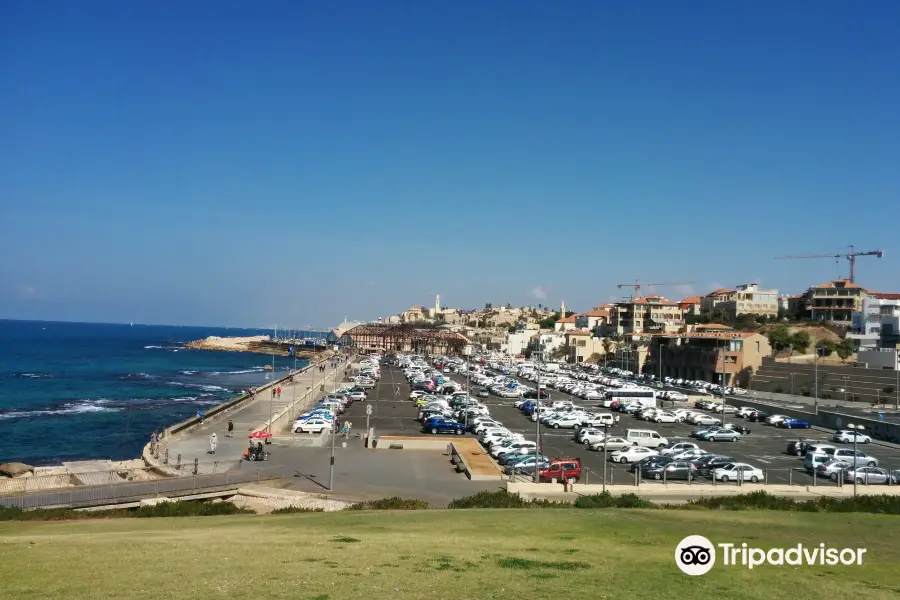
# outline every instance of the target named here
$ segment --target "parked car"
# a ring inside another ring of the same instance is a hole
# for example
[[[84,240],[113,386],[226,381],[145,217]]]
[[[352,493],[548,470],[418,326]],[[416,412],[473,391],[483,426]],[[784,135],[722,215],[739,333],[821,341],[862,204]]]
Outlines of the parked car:
[[[565,458],[551,460],[548,466],[539,472],[539,479],[542,481],[548,481],[554,479],[561,482],[566,481],[574,483],[579,480],[582,472],[581,460],[578,458]]]
[[[852,464],[839,460],[829,460],[829,461],[816,465],[815,472],[817,477],[825,477],[837,481],[841,478],[842,473],[852,469]]]
[[[747,435],[751,432],[750,428],[737,423],[728,423],[722,426],[723,430],[724,429],[736,431],[742,435]]]
[[[459,435],[463,435],[465,431],[464,425],[454,420],[439,417],[426,420],[422,428],[423,432],[434,434],[447,433]]]
[[[700,425],[721,425],[721,420],[709,415],[705,415],[701,414],[696,416],[693,420],[694,423]]]
[[[851,448],[839,448],[832,451],[827,451],[826,455],[833,459],[842,460],[858,466],[877,467],[879,463],[877,458],[862,451],[855,451]]]
[[[714,455],[707,458],[699,458],[695,463],[699,471],[703,474],[711,474],[715,469],[724,467],[735,462],[735,461],[732,457],[721,455]]]
[[[787,443],[786,453],[791,455],[798,456],[803,456],[807,453],[808,442],[801,440],[794,440]]]
[[[739,481],[755,483],[765,478],[762,470],[746,463],[738,463],[736,462],[716,469],[712,471],[712,475],[715,480],[725,483],[732,481],[738,482]]]
[[[854,482],[867,485],[872,484],[893,484],[895,481],[890,473],[885,469],[876,467],[861,467],[854,470],[851,466],[848,470],[844,471],[844,482]]]
[[[811,429],[811,424],[804,420],[793,418],[788,418],[780,421],[777,425],[783,428],[790,429]]]
[[[664,480],[682,479],[690,481],[696,477],[697,469],[691,462],[678,460],[667,463],[648,467],[640,471],[641,477],[645,479]]]
[[[850,430],[838,430],[833,434],[832,439],[834,442],[843,443],[853,443],[854,439],[858,443],[867,444],[873,441],[871,437],[858,431]]]
[[[603,441],[597,443],[591,444],[590,449],[594,451],[598,451],[603,452],[605,448],[607,452],[614,452],[626,448],[632,447],[632,443],[620,437],[610,437]]]
[[[610,461],[624,464],[630,462],[636,461],[649,456],[659,454],[656,450],[641,446],[634,446],[616,451],[609,455],[609,459]]]
[[[741,434],[736,431],[723,428],[718,428],[697,436],[699,439],[707,441],[727,441],[736,442],[741,439]]]
[[[752,422],[764,422],[769,417],[768,413],[761,411],[753,411],[745,418]]]
[[[692,442],[680,442],[674,444],[667,448],[660,450],[660,455],[665,456],[671,456],[679,454],[681,452],[688,450],[698,450],[700,449],[698,445]]]
[[[665,465],[675,461],[671,456],[652,455],[643,458],[636,462],[632,462],[628,472],[633,473],[640,470],[653,466]]]
[[[321,433],[325,430],[330,430],[333,426],[331,422],[319,417],[314,417],[303,421],[295,423],[294,429],[294,433]]]

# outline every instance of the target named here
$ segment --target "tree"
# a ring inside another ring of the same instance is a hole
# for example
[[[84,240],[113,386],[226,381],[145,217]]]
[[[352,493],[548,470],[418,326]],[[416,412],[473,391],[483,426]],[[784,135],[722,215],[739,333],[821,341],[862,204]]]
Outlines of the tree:
[[[805,331],[799,331],[790,336],[790,347],[792,352],[798,352],[802,353],[806,351],[810,345],[811,339],[809,333]]]
[[[602,356],[598,353],[597,354],[596,352],[591,354],[588,358],[586,362],[597,364],[602,360]]]
[[[769,332],[768,339],[773,349],[780,351],[791,348],[791,339],[792,337],[787,327],[782,325],[776,327]]]
[[[824,339],[826,340],[821,340],[816,344],[817,348],[817,352],[820,348],[822,356],[830,356],[834,353],[836,344],[832,340]]]
[[[486,303],[485,306],[485,310],[489,310],[492,309],[492,304],[490,303]]]
[[[852,340],[845,338],[835,345],[835,351],[841,360],[843,362],[852,355],[855,349]]]
[[[601,344],[603,348],[604,352],[604,356],[608,358],[610,356],[613,345],[613,341],[608,337],[602,339]]]

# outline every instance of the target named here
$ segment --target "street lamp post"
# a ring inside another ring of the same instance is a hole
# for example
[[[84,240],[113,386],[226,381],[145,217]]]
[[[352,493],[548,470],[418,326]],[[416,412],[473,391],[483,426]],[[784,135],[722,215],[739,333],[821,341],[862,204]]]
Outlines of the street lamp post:
[[[608,456],[607,452],[608,444],[608,435],[609,423],[604,421],[604,437],[603,441],[604,445],[603,466],[603,485],[602,490],[605,494],[606,491],[607,479],[607,466]]]
[[[541,365],[543,357],[541,344],[539,339],[536,355],[537,359],[537,378],[536,382],[537,388],[535,409],[539,411],[536,420],[536,436],[534,482],[540,484],[540,425],[542,414],[540,410],[541,404],[540,383]]]
[[[863,425],[848,424],[847,428],[853,431],[854,439],[853,447],[854,451],[853,470],[853,494],[855,498],[857,495],[857,487],[859,463],[859,459],[857,453],[857,438],[858,434],[857,432],[866,429]]]
[[[329,493],[333,491],[335,459],[335,440],[337,433],[336,431],[337,417],[336,414],[332,422],[331,433],[331,452],[330,456],[329,479],[329,483],[328,487]]]
[[[793,400],[794,392],[794,378],[797,373],[790,373],[790,394]]]
[[[818,386],[818,365],[819,353],[820,349],[824,350],[825,349],[817,345],[815,348],[814,373],[814,414],[818,416],[818,399],[819,395]]]

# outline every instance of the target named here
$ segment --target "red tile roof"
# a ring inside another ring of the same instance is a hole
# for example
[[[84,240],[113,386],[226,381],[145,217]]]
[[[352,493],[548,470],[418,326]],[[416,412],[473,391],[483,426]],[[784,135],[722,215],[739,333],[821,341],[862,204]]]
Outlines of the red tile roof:
[[[857,284],[853,283],[848,279],[836,279],[836,280],[827,282],[818,286],[815,286],[811,289],[831,289],[840,287],[844,289],[860,289],[864,290],[866,289]]]
[[[677,305],[677,303],[670,301],[664,297],[656,295],[647,295],[649,296],[641,297],[636,299],[631,302],[625,302],[622,304],[643,304],[666,305]]]
[[[700,296],[691,296],[681,300],[679,304],[700,304],[701,301]]]
[[[877,299],[892,300],[900,300],[900,293],[879,293],[875,295]]]
[[[591,332],[581,329],[583,330],[571,330],[566,332],[566,336],[573,335],[579,335],[589,336]]]
[[[568,316],[570,317],[561,318],[556,321],[556,323],[564,323],[562,324],[570,323],[574,324],[576,319],[576,315],[572,314],[574,315]]]
[[[730,290],[722,288],[713,291],[706,295],[706,297],[710,297],[731,293],[731,290]]]
[[[695,327],[697,331],[709,329],[734,330],[733,328],[726,325],[718,324],[702,324]]]
[[[582,316],[593,317],[609,317],[610,313],[609,309],[598,309],[596,308],[583,314]]]

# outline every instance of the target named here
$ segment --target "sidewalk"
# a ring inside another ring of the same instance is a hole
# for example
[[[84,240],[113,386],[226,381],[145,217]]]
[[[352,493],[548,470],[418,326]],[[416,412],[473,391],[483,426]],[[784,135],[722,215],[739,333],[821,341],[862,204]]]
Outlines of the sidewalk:
[[[160,442],[159,459],[161,463],[168,449],[169,464],[175,464],[180,453],[182,464],[193,463],[195,458],[199,460],[200,473],[209,473],[223,470],[217,463],[240,461],[249,444],[248,436],[252,431],[266,430],[270,419],[285,413],[283,417],[275,421],[272,430],[273,435],[279,435],[279,429],[288,425],[292,418],[341,385],[344,370],[348,365],[342,361],[336,368],[326,368],[325,373],[320,373],[316,365],[296,375],[294,383],[283,383],[280,397],[273,398],[268,390],[264,390],[255,398],[244,403],[225,418],[211,420],[183,434],[177,434]],[[209,454],[209,439],[213,432],[217,433],[218,443],[215,454]],[[233,437],[228,437],[227,426],[229,417],[234,425]],[[325,391],[318,390],[325,381]]]

